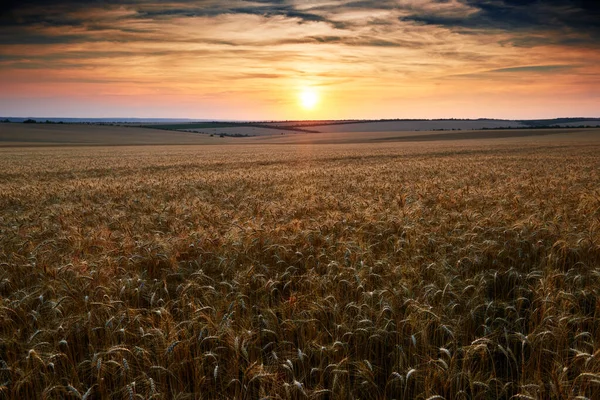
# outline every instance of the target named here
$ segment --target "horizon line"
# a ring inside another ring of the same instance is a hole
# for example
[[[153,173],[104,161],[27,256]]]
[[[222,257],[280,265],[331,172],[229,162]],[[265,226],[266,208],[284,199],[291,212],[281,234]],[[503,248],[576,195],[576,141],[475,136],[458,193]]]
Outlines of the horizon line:
[[[388,118],[326,119],[226,119],[222,119],[175,117],[73,117],[42,117],[28,116],[24,117],[16,116],[0,116],[0,121],[15,119],[16,120],[25,120],[30,119],[43,123],[47,120],[52,122],[64,120],[105,122],[164,121],[201,122],[219,122],[242,123],[261,123],[284,122],[372,122],[399,121],[448,121],[452,120],[471,121],[485,120],[508,121],[525,121],[548,120],[561,120],[565,119],[582,120],[600,120],[600,116],[566,116],[550,118],[498,118],[488,117],[466,118],[455,117],[443,118]]]

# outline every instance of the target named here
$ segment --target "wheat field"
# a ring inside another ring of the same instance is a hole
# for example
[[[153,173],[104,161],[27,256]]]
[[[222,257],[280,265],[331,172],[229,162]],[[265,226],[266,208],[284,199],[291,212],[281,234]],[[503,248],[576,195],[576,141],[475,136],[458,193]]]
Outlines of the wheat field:
[[[14,148],[0,150],[0,399],[595,399],[600,388],[600,143],[473,142],[406,144],[273,145]]]

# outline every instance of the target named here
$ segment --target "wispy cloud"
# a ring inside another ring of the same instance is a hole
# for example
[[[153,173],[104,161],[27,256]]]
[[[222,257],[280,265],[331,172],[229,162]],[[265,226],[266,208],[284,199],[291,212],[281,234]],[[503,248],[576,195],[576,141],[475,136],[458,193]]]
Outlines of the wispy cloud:
[[[571,70],[577,67],[577,65],[541,65],[537,66],[526,66],[503,68],[495,69],[488,72],[495,73],[552,73],[561,72],[567,70]]]

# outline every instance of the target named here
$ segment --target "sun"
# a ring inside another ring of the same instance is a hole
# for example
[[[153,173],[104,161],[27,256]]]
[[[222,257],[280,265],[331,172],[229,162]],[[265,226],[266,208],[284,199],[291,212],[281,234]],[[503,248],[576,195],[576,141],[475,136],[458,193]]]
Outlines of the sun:
[[[319,97],[317,92],[311,88],[305,88],[299,95],[300,103],[303,108],[307,110],[311,110],[315,108],[319,101]]]

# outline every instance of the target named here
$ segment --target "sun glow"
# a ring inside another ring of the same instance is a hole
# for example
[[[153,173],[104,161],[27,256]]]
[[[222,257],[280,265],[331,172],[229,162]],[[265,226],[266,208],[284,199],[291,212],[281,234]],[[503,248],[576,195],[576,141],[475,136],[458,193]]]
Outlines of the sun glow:
[[[303,108],[307,110],[311,110],[315,108],[319,101],[319,97],[317,92],[311,88],[305,88],[299,95],[300,103]]]

